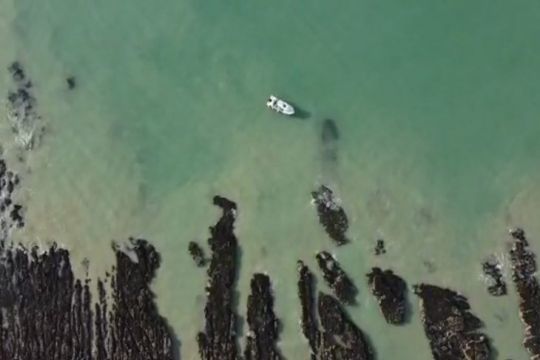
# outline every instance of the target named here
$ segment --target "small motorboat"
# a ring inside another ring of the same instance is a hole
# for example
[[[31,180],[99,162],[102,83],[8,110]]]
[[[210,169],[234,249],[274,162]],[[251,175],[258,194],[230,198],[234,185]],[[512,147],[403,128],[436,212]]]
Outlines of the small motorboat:
[[[267,99],[266,106],[271,109],[279,113],[286,115],[294,115],[295,111],[294,107],[285,101],[276,97],[272,95]]]

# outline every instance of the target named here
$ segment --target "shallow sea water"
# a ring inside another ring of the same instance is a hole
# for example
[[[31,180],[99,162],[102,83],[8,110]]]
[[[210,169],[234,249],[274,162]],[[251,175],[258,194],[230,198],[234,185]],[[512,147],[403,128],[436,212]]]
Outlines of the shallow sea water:
[[[48,128],[40,146],[19,162],[6,121],[0,123],[3,151],[22,175],[24,188],[19,195],[27,206],[28,226],[14,239],[30,243],[60,242],[72,251],[74,265],[82,276],[86,270],[83,259],[89,258],[89,276],[101,276],[112,264],[111,242],[138,235],[150,239],[164,259],[154,284],[159,309],[180,337],[182,359],[198,359],[195,335],[203,326],[205,271],[195,267],[186,250],[191,239],[204,243],[219,211],[210,204],[214,193],[229,197],[239,204],[237,232],[242,253],[238,286],[241,296],[238,312],[243,315],[251,273],[264,270],[273,278],[277,313],[283,323],[280,346],[289,359],[307,359],[307,344],[300,334],[295,265],[300,258],[313,266],[314,253],[325,248],[335,254],[360,287],[359,306],[348,308],[350,315],[369,336],[380,359],[430,359],[429,347],[420,325],[417,297],[410,295],[413,312],[410,323],[402,327],[387,326],[366,286],[365,275],[373,265],[392,268],[412,285],[423,281],[453,288],[468,297],[474,313],[484,320],[499,359],[527,359],[521,344],[522,330],[512,285],[508,297],[490,298],[481,277],[481,261],[494,253],[507,263],[507,228],[518,224],[527,228],[534,249],[540,252],[540,192],[537,160],[540,154],[540,42],[540,4],[532,1],[469,1],[437,2],[421,0],[405,3],[396,0],[293,3],[280,0],[272,3],[204,1],[121,2],[68,0],[0,0],[0,88],[4,95],[11,86],[6,68],[12,60],[20,60],[35,84],[38,109]],[[310,193],[319,183],[327,183],[338,193],[350,218],[350,245],[336,249],[321,229],[310,201]],[[270,92],[291,100],[310,115],[303,119],[287,119],[265,110],[264,100]],[[340,131],[336,163],[323,157],[320,135],[323,118],[334,118]],[[388,254],[376,258],[371,252],[378,237],[385,238]],[[69,92],[64,79],[73,74],[78,86]]]

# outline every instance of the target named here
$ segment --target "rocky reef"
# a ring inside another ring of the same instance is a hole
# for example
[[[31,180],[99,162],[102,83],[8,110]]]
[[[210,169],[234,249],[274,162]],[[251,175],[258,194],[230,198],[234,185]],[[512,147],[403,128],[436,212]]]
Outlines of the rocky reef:
[[[520,315],[521,319],[525,326],[525,335],[523,343],[530,355],[532,359],[540,359],[540,288],[538,280],[535,274],[537,270],[535,255],[530,249],[524,230],[518,229],[511,230],[510,234],[513,239],[513,244],[510,253],[513,273],[512,278],[518,294]]]
[[[171,332],[164,318],[159,315],[154,300],[154,295],[150,290],[149,286],[160,264],[160,257],[155,248],[143,239],[130,239],[132,250],[136,256],[138,262],[134,262],[124,251],[116,250],[116,271],[111,284],[113,290],[112,297],[112,317],[109,321],[110,334],[104,336],[111,339],[109,350],[103,360],[108,359],[128,360],[133,359],[161,359],[166,360],[173,359],[172,337]]]
[[[342,302],[348,304],[353,304],[357,301],[355,299],[358,291],[352,280],[344,271],[337,260],[327,251],[322,251],[316,254],[317,263],[323,274],[323,277],[328,286],[333,290],[337,298]]]
[[[223,197],[215,196],[213,200],[214,204],[222,209],[222,215],[215,226],[210,227],[211,236],[208,241],[211,251],[211,260],[207,271],[208,281],[206,288],[207,301],[204,312],[205,320],[204,331],[199,333],[197,338],[201,360],[234,360],[238,358],[239,354],[236,341],[237,331],[237,317],[233,310],[233,305],[235,293],[234,289],[237,275],[237,264],[238,248],[237,241],[234,231],[234,224],[236,216],[236,204]]]
[[[247,321],[249,328],[249,332],[246,339],[246,344],[244,354],[244,360],[280,360],[282,357],[277,347],[278,334],[279,330],[279,322],[274,313],[273,308],[273,298],[270,279],[266,274],[257,273],[253,275],[251,282],[251,293],[248,298],[247,303]]]
[[[318,353],[320,342],[320,332],[318,326],[316,311],[317,312],[315,293],[315,277],[311,271],[302,261],[298,261],[297,266],[297,270],[299,278],[297,283],[298,289],[298,295],[301,307],[301,318],[300,323],[303,334],[308,341],[311,352],[311,357],[315,358]]]
[[[501,264],[497,262],[495,258],[491,258],[483,262],[482,265],[483,272],[486,277],[488,281],[488,288],[487,286],[488,293],[494,296],[502,296],[507,294],[507,288],[506,283],[503,278],[501,270]]]
[[[407,303],[406,299],[407,287],[406,282],[400,277],[394,274],[392,270],[388,270],[382,271],[380,268],[374,267],[371,272],[367,275],[370,288],[372,293],[377,299],[380,308],[387,323],[397,325],[403,324],[405,321],[407,313]]]
[[[348,317],[338,299],[328,294],[319,293],[317,302],[315,294],[315,279],[310,270],[302,261],[298,261],[298,291],[301,307],[301,326],[303,334],[308,340],[311,352],[311,359],[327,360],[325,359],[360,360],[373,359],[373,353],[367,340],[362,332]],[[319,328],[317,317],[319,317],[322,328]]]
[[[329,236],[337,245],[341,245],[345,244],[349,241],[346,235],[346,231],[348,230],[348,218],[344,210],[339,203],[332,190],[328,187],[322,184],[317,190],[312,192],[311,194],[318,213],[319,221]]]
[[[44,130],[41,116],[36,112],[37,102],[33,92],[33,86],[32,82],[28,77],[21,63],[15,60],[8,68],[9,73],[15,86],[15,90],[9,91],[7,96],[8,112],[8,117],[11,123],[12,130],[16,137],[16,140],[26,149],[32,149],[36,144],[40,138]]]
[[[204,251],[201,246],[197,243],[193,241],[190,241],[188,245],[188,251],[195,263],[198,267],[203,267],[207,264],[207,260],[205,256]]]
[[[117,266],[110,288],[113,300],[112,309],[108,312],[105,285],[99,280],[99,299],[93,312],[89,282],[76,279],[72,273],[68,251],[53,245],[44,253],[35,248],[29,250],[19,247],[7,247],[2,250],[0,262],[0,320],[3,325],[0,329],[0,358],[25,360],[38,359],[62,360],[67,359],[113,359],[124,360],[173,359],[172,336],[165,321],[157,312],[149,285],[159,264],[159,256],[153,247],[143,240],[132,240],[133,250],[137,257],[137,262],[122,252],[116,249]]]
[[[338,300],[332,296],[321,292],[318,297],[318,312],[322,328],[324,329],[321,336],[321,343],[318,356],[322,360],[330,359],[343,360],[369,360],[374,358],[371,348],[365,336],[359,328],[349,319]]]
[[[421,316],[425,333],[429,341],[434,360],[488,360],[491,356],[491,350],[487,336],[477,331],[483,326],[481,320],[471,313],[467,299],[454,291],[432,285],[422,284],[414,286],[414,292],[421,298]]]

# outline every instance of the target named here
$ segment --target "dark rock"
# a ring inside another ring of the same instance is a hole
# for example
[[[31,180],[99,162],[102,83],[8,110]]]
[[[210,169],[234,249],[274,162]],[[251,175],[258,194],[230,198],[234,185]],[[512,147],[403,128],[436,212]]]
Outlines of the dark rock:
[[[207,261],[203,250],[199,244],[193,241],[191,241],[188,246],[188,251],[198,267],[203,267],[206,265]]]
[[[15,204],[12,209],[10,213],[10,217],[13,222],[17,225],[18,228],[23,227],[24,223],[24,220],[21,214],[22,208],[22,206],[21,205]]]
[[[387,323],[397,325],[403,324],[406,318],[407,306],[406,298],[407,286],[405,281],[400,277],[396,275],[390,270],[383,271],[379,268],[376,267],[367,275],[368,279],[368,283],[373,294],[377,299],[380,308]]]
[[[253,275],[251,282],[251,293],[248,298],[247,305],[247,321],[250,330],[246,338],[246,345],[244,355],[244,360],[279,360],[283,358],[277,348],[278,335],[279,329],[279,322],[274,313],[273,308],[273,297],[271,288],[270,279],[267,275],[257,273]]]
[[[337,298],[341,301],[347,304],[353,304],[356,302],[355,298],[358,292],[358,291],[351,279],[345,272],[335,258],[329,253],[325,251],[321,251],[316,256],[317,262],[323,274],[324,280],[333,291]]]
[[[491,358],[491,352],[489,342],[486,336],[478,331],[482,326],[482,321],[470,312],[470,307],[466,298],[451,290],[431,285],[422,284],[414,286],[414,291],[421,299],[422,320],[425,333],[429,341],[434,360],[486,360]]]
[[[537,278],[535,274],[537,270],[535,255],[530,249],[525,233],[523,229],[518,228],[511,231],[510,233],[514,241],[510,253],[513,273],[512,278],[518,294],[519,302],[520,317],[525,326],[525,335],[523,343],[530,355],[532,359],[540,359],[540,286]]]
[[[133,241],[137,262],[133,262],[126,254],[117,251],[118,271],[112,288],[114,303],[112,312],[108,311],[105,287],[98,279],[98,301],[93,308],[89,285],[89,280],[83,281],[75,278],[71,269],[69,252],[54,245],[41,254],[36,247],[29,251],[22,248],[5,248],[0,251],[0,320],[3,325],[0,329],[0,359],[44,359],[59,360],[70,359],[93,360],[136,360],[157,359],[172,360],[171,337],[164,319],[157,314],[149,284],[159,263],[159,257],[153,248],[143,240]]]
[[[25,74],[21,64],[17,61],[14,61],[8,68],[9,72],[11,73],[12,77],[15,82],[20,82],[24,80],[25,78]]]
[[[160,264],[160,256],[153,246],[145,240],[139,239],[130,239],[132,250],[137,257],[137,261],[133,261],[130,256],[120,250],[116,250],[116,272],[112,282],[113,294],[112,312],[114,315],[110,323],[110,333],[102,336],[110,340],[110,345],[103,360],[110,359],[126,360],[135,359],[139,360],[156,359],[173,360],[173,336],[164,318],[159,315],[154,300],[154,295],[150,289],[150,285]]]
[[[507,294],[507,290],[506,283],[503,279],[501,268],[501,264],[496,261],[496,259],[487,259],[482,265],[483,271],[488,280],[488,291],[491,295],[496,296],[502,296]]]
[[[349,241],[345,234],[348,228],[348,218],[343,208],[339,204],[335,198],[331,189],[323,185],[321,185],[318,190],[311,193],[318,212],[319,221],[331,239],[338,245],[343,245]]]
[[[321,347],[319,353],[319,359],[354,360],[370,360],[374,358],[371,348],[365,336],[362,332],[348,317],[342,308],[338,300],[332,296],[323,293],[319,293],[318,302],[318,309],[321,325],[324,330],[321,339]]]
[[[236,342],[237,317],[233,309],[236,277],[238,271],[237,258],[238,254],[237,241],[234,231],[234,225],[236,214],[236,204],[224,197],[214,196],[213,203],[222,209],[222,215],[215,226],[210,228],[211,236],[208,241],[212,255],[207,272],[208,276],[208,283],[206,288],[207,300],[205,308],[205,330],[199,333],[197,338],[201,360],[236,360],[239,354]]]
[[[302,332],[308,341],[310,347],[312,359],[319,353],[320,339],[321,335],[317,324],[315,292],[314,276],[308,267],[300,260],[297,263],[297,270],[299,278],[298,283],[298,294],[301,306],[301,321],[300,321]]]
[[[68,76],[70,77],[66,78],[66,82],[69,90],[73,90],[76,86],[76,80],[74,76]]]
[[[384,240],[380,239],[378,239],[374,250],[375,255],[378,256],[386,253],[385,245]]]

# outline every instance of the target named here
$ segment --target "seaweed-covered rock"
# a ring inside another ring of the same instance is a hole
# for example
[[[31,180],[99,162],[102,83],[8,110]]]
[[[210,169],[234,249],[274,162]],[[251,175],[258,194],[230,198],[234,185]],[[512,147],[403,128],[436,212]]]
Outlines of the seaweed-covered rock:
[[[535,255],[529,248],[527,239],[523,229],[518,228],[511,231],[510,233],[514,241],[510,253],[513,271],[512,278],[518,294],[520,315],[521,319],[525,326],[525,337],[523,343],[530,355],[532,359],[540,359],[540,288],[538,280],[535,274],[537,270]]]
[[[485,360],[490,359],[491,353],[489,342],[486,336],[478,331],[482,326],[482,321],[470,312],[470,307],[466,298],[451,290],[431,285],[422,284],[414,286],[414,292],[421,298],[422,319],[425,333],[429,341],[434,360]]]
[[[482,265],[484,275],[485,275],[488,280],[488,287],[487,289],[489,293],[494,296],[502,296],[507,294],[507,288],[506,283],[503,278],[501,270],[501,264],[496,261],[496,259],[489,259],[484,261]]]
[[[386,321],[390,324],[398,325],[403,324],[406,318],[407,305],[406,300],[407,285],[405,281],[400,277],[394,274],[392,270],[388,270],[382,271],[380,268],[374,267],[371,272],[367,275],[368,279],[368,283],[373,294],[377,299],[380,308]]]
[[[312,197],[318,213],[319,221],[329,236],[337,245],[341,245],[345,244],[349,241],[346,235],[346,231],[348,230],[348,218],[344,210],[339,203],[339,201],[334,195],[333,191],[325,185],[321,185],[317,190],[312,192]]]
[[[172,334],[164,318],[159,315],[154,300],[154,295],[150,289],[150,285],[160,264],[160,256],[153,246],[143,239],[130,239],[132,249],[138,261],[133,261],[130,256],[120,250],[116,250],[116,272],[112,282],[113,295],[112,312],[113,316],[110,321],[110,345],[106,359],[125,360],[139,360],[154,359],[173,360]]]
[[[201,246],[197,243],[193,241],[191,241],[188,246],[188,250],[192,258],[198,267],[203,267],[207,264],[207,260],[205,256],[204,251]]]
[[[320,292],[318,298],[318,310],[321,324],[323,329],[321,346],[319,352],[319,359],[354,360],[369,360],[373,359],[373,353],[364,334],[348,317],[337,299],[330,295]]]
[[[302,332],[310,344],[311,356],[313,359],[318,354],[320,342],[320,332],[317,324],[315,292],[314,276],[308,267],[300,260],[297,262],[298,282],[298,294],[301,306],[301,319],[300,323],[302,330]]]
[[[247,305],[247,322],[250,330],[247,336],[244,357],[245,360],[279,360],[283,358],[277,348],[277,344],[279,327],[279,322],[274,313],[273,308],[273,297],[271,287],[270,278],[264,274],[257,273],[253,275],[251,282],[251,293],[248,298]]]
[[[358,291],[356,287],[350,278],[341,267],[337,260],[327,251],[322,251],[316,254],[316,259],[321,270],[325,281],[332,289],[339,300],[347,304],[353,304],[356,302],[355,298]]]
[[[236,204],[223,197],[215,196],[213,200],[214,204],[222,209],[222,215],[215,226],[210,228],[211,236],[208,242],[212,253],[209,267],[207,271],[208,277],[208,283],[206,288],[207,300],[205,308],[205,326],[204,331],[199,333],[197,337],[200,355],[203,360],[236,360],[239,354],[236,342],[237,317],[233,309],[234,299],[234,288],[238,269],[237,260],[238,245],[234,230],[234,224],[236,216]]]
[[[386,253],[385,244],[383,239],[377,239],[376,244],[374,250],[374,254],[377,256],[381,255]]]
[[[172,360],[172,336],[164,319],[158,314],[149,285],[159,264],[159,256],[152,246],[143,240],[132,240],[133,249],[138,261],[133,260],[123,252],[116,250],[117,265],[115,277],[111,286],[113,298],[112,311],[108,312],[105,285],[98,279],[98,299],[93,312],[89,283],[75,278],[71,268],[69,252],[54,245],[45,252],[39,252],[36,247],[29,251],[21,247],[6,247],[0,251],[0,324],[0,359],[11,359],[30,360],[34,359],[61,360],[70,359],[93,360],[145,360],[149,359]]]

